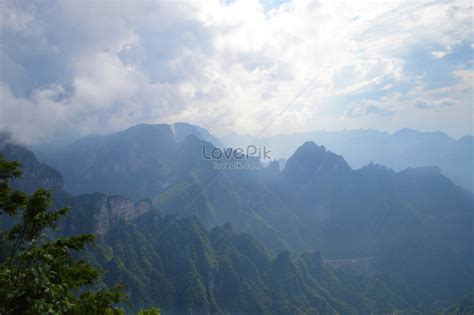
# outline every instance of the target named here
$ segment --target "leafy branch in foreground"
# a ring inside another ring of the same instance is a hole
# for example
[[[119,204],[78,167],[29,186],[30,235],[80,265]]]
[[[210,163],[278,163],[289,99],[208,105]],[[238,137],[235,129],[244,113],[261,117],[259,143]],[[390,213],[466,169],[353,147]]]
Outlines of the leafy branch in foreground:
[[[47,191],[39,189],[30,196],[22,192],[11,190],[9,183],[12,179],[17,178],[21,175],[18,162],[6,160],[0,156],[0,214],[5,221],[5,215],[18,218],[19,222],[8,231],[0,231],[0,314],[122,314],[123,310],[114,306],[125,301],[125,296],[121,285],[111,288],[104,288],[97,291],[87,291],[87,286],[93,285],[99,275],[99,271],[82,259],[74,259],[71,255],[71,251],[81,251],[85,245],[94,241],[94,235],[83,235],[53,239],[47,238],[47,232],[57,227],[59,220],[67,214],[68,208],[48,212],[51,202],[51,194]]]

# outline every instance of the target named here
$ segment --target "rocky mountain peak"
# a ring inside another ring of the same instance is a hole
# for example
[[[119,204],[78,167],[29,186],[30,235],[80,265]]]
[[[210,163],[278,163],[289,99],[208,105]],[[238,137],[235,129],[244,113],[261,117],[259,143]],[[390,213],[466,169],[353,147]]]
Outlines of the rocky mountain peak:
[[[314,141],[307,141],[297,149],[287,162],[284,172],[287,174],[291,174],[301,176],[307,176],[336,175],[350,172],[351,168],[346,162],[343,157],[327,150],[323,145],[319,146]]]

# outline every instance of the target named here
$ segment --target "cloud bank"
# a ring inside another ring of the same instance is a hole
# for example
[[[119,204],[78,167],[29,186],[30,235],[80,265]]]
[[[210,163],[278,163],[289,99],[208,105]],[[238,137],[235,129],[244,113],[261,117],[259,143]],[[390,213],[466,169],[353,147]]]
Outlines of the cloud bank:
[[[0,91],[0,129],[10,130],[21,142],[34,143],[65,137],[74,137],[95,133],[109,133],[135,124],[184,121],[200,125],[217,135],[233,132],[265,135],[322,129],[371,128],[391,131],[405,127],[427,130],[441,130],[455,136],[472,133],[473,117],[472,88],[473,79],[472,40],[473,9],[469,1],[414,2],[387,2],[293,1],[278,3],[251,1],[222,2],[118,1],[87,1],[1,2]]]

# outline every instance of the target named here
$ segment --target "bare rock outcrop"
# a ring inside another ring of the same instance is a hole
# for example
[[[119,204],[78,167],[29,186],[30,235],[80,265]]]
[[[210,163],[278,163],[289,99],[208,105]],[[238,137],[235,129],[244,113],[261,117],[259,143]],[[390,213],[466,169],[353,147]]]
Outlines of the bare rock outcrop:
[[[122,196],[117,195],[111,196],[104,196],[105,197],[101,201],[96,228],[96,234],[102,235],[112,228],[137,217],[153,209],[152,204],[150,200],[144,200],[136,202]]]

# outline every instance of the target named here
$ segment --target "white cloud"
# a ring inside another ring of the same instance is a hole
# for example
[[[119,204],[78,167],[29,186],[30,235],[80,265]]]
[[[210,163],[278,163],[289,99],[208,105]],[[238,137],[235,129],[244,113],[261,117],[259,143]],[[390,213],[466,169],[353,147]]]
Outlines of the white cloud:
[[[98,54],[84,56],[75,63],[76,75],[73,80],[74,97],[78,104],[84,104],[81,106],[96,108],[111,106],[116,103],[125,100],[131,99],[138,92],[141,81],[140,75],[134,71],[133,67],[125,65],[116,55],[105,53],[96,53]]]
[[[0,4],[1,13],[0,18],[0,27],[3,29],[10,29],[14,31],[24,31],[31,27],[34,20],[34,16],[32,10],[32,6],[30,6],[20,9],[14,3],[10,1],[2,1]]]
[[[460,79],[456,84],[432,89],[421,82],[406,93],[394,93],[386,95],[377,100],[365,100],[351,105],[346,112],[343,121],[350,127],[354,128],[360,119],[366,128],[377,128],[381,125],[385,125],[385,130],[396,131],[402,125],[409,128],[424,130],[438,130],[440,125],[449,126],[455,130],[456,125],[466,126],[463,133],[472,133],[473,106],[472,101],[472,83],[474,79],[473,71],[453,71],[451,75]]]
[[[373,114],[378,115],[388,115],[392,113],[382,105],[378,101],[365,99],[359,102],[351,104],[348,108],[345,113],[345,117],[351,118],[356,117],[365,116]]]
[[[271,123],[265,134],[309,130],[324,127],[332,129],[369,126],[380,129],[405,127],[403,117],[410,121],[414,109],[425,126],[435,126],[453,133],[467,133],[470,129],[468,122],[456,124],[439,119],[436,113],[441,107],[464,112],[473,103],[464,96],[471,87],[459,88],[473,72],[458,65],[450,70],[460,83],[447,83],[433,90],[426,81],[430,77],[411,66],[411,53],[418,47],[425,47],[440,62],[460,44],[471,39],[472,8],[469,2],[375,2],[293,1],[266,12],[258,1],[237,1],[226,4],[219,0],[202,2],[159,2],[149,1],[89,2],[85,5],[70,1],[19,6],[5,1],[1,24],[3,29],[2,64],[6,70],[2,75],[0,128],[8,128],[25,141],[38,141],[53,137],[69,127],[81,134],[115,131],[139,122],[169,122],[183,120],[202,125],[218,135],[231,131],[258,134]],[[343,109],[330,103],[332,98],[343,98],[346,103]],[[311,81],[310,85],[286,111],[282,111]],[[376,117],[385,114],[383,123]],[[418,113],[425,106],[423,117]]]
[[[432,54],[434,57],[440,59],[444,57],[447,53],[448,52],[442,51],[433,51]]]

